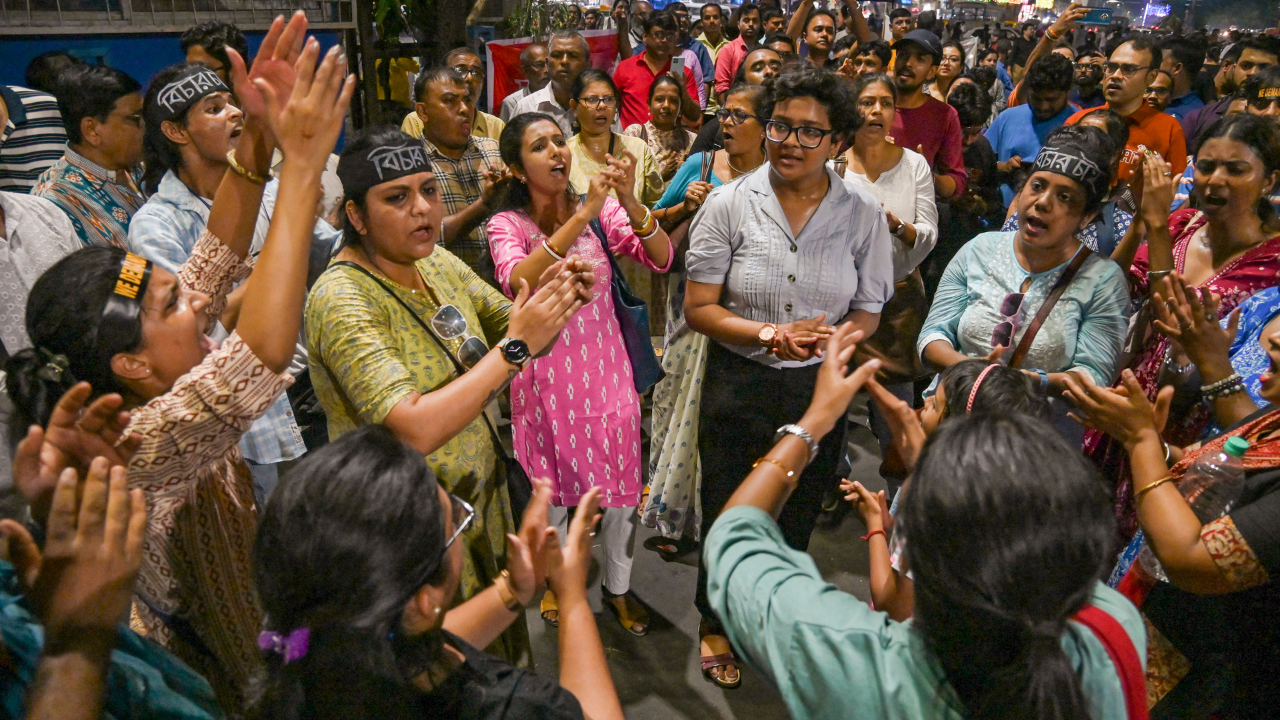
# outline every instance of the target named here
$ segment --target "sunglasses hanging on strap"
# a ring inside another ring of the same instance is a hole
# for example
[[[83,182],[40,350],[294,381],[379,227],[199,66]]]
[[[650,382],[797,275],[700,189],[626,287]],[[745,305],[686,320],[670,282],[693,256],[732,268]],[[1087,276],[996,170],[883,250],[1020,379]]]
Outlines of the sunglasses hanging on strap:
[[[1086,260],[1092,253],[1091,249],[1083,245],[1050,291],[1033,320],[1017,345],[1007,366],[1014,369],[1019,368],[1026,355],[1029,351],[1034,338],[1062,295]]]
[[[498,461],[498,467],[508,488],[514,518],[521,518],[532,497],[532,485],[526,472],[516,459],[508,455],[500,437],[484,409],[479,413],[488,428]],[[385,290],[392,298],[398,302],[440,348],[444,355],[451,360],[460,378],[474,362],[466,368],[444,344],[433,326],[458,328],[451,317],[441,317],[445,308],[434,317],[430,326],[381,279],[364,267],[349,261],[339,261],[334,264],[353,268],[370,278]],[[464,354],[464,361],[470,357],[467,344],[475,341],[485,345],[485,350],[475,358],[476,363],[488,352],[488,346],[479,338],[471,336],[464,341],[460,354]],[[463,329],[453,337],[466,334],[464,318]]]

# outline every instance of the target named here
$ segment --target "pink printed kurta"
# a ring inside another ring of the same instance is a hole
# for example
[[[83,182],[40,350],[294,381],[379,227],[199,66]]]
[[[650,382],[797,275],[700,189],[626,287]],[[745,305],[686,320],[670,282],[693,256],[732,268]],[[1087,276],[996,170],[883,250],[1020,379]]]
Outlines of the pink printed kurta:
[[[568,321],[550,354],[536,360],[512,382],[511,395],[514,446],[517,458],[531,477],[549,478],[553,484],[552,504],[575,507],[583,494],[596,485],[603,489],[602,506],[635,507],[641,491],[641,409],[610,290],[611,268],[597,234],[588,225],[569,250],[591,263],[596,277],[595,298]],[[502,290],[511,297],[510,277],[515,266],[532,252],[538,251],[545,236],[524,211],[506,211],[488,221],[489,244]],[[599,217],[614,254],[632,258],[654,271],[665,272],[670,266],[658,267],[649,259],[621,204],[609,197]]]

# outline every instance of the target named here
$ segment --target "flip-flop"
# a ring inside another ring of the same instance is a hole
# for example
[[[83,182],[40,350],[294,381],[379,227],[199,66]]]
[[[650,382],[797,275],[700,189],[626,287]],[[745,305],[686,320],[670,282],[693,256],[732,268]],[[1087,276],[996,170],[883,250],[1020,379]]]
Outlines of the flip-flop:
[[[650,484],[645,484],[640,497],[636,510],[637,516],[643,518],[644,513],[650,496],[651,490]]]
[[[725,637],[720,635],[708,634],[701,638],[700,652],[702,672],[705,679],[724,689],[737,689],[741,684],[741,673],[738,667],[738,661]],[[713,639],[717,640],[716,645],[723,644],[723,647],[728,648],[727,652],[715,653],[709,641]],[[724,668],[720,677],[716,677],[711,671],[716,667]],[[736,680],[728,680],[729,676],[736,676]]]
[[[698,543],[682,538],[675,540],[661,536],[654,536],[645,540],[643,545],[646,549],[658,553],[664,561],[671,562],[697,548]]]
[[[614,595],[602,588],[604,603],[614,614],[623,628],[633,635],[638,636],[645,636],[649,631],[649,616],[647,611],[633,592],[629,590],[625,593],[618,595]],[[618,600],[622,600],[622,606],[620,609]]]
[[[547,590],[540,604],[540,613],[543,620],[552,627],[559,628],[558,613],[558,601],[553,591]]]

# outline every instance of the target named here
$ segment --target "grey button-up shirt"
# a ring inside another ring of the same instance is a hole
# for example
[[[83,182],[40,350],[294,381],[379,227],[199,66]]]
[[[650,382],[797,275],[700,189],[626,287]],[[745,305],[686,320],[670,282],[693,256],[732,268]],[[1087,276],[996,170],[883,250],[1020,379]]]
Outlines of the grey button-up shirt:
[[[768,162],[755,171],[713,191],[691,224],[686,264],[689,281],[723,285],[721,305],[740,317],[759,322],[782,324],[826,314],[825,321],[834,325],[854,309],[878,314],[893,294],[892,244],[885,215],[875,198],[827,169],[831,187],[798,237],[794,235],[769,180],[770,167]],[[806,364],[780,360],[760,346],[725,346],[730,350],[769,366],[790,367]]]

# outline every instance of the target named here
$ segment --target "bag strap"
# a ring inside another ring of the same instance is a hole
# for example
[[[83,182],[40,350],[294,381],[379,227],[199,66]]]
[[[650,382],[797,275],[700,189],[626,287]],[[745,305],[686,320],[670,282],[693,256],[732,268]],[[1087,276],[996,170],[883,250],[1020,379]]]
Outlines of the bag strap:
[[[714,157],[714,150],[709,150],[702,153],[700,178],[702,182],[710,182],[711,173],[713,169]]]
[[[1076,255],[1051,290],[1018,344],[1010,361],[1008,367],[1016,369],[1020,366],[1030,348],[1034,338],[1063,293],[1085,261],[1093,252],[1086,246],[1082,246]]]
[[[1128,720],[1148,720],[1149,714],[1147,699],[1145,674],[1135,646],[1128,634],[1116,619],[1096,606],[1087,605],[1071,618],[1089,628],[1101,642],[1115,666],[1121,680]]]
[[[385,290],[387,294],[397,301],[439,347],[444,355],[450,359],[460,378],[466,370],[430,327],[412,308],[378,277],[366,268],[350,261],[335,261],[334,264],[353,268],[370,278]],[[490,432],[496,450],[505,460],[509,458],[494,427],[488,417],[486,411],[482,409],[480,415]]]

